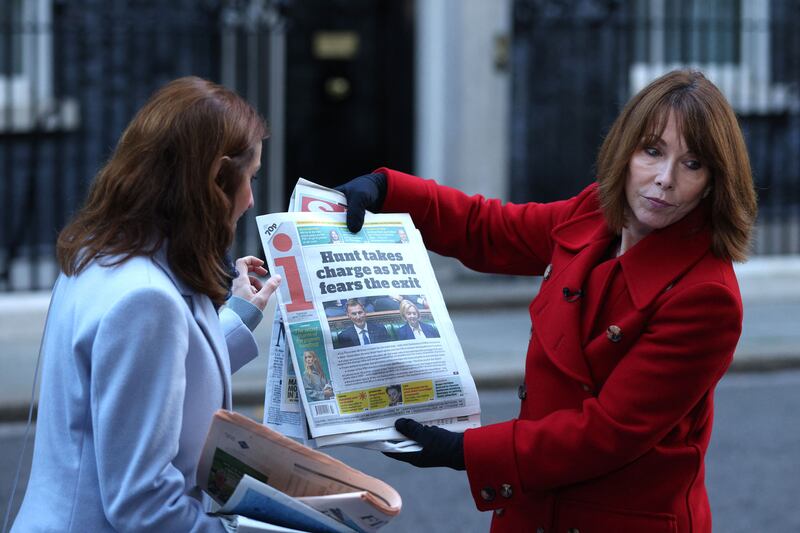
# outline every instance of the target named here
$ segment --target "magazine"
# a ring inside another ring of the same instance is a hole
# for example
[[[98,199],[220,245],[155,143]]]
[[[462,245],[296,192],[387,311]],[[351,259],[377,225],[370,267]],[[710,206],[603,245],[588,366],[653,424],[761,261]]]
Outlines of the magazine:
[[[254,531],[280,531],[282,529],[329,533],[377,531],[399,513],[402,505],[400,496],[392,487],[380,480],[367,475],[323,453],[304,446],[238,413],[222,410],[215,412],[198,467],[198,484],[220,507],[216,514],[244,516],[240,523]]]
[[[279,289],[265,399],[265,424],[312,446],[358,443],[386,451],[408,451],[420,449],[393,429],[394,420],[402,416],[460,431],[480,425],[480,409],[477,392],[448,314],[419,232],[407,214],[367,214],[362,230],[355,235],[346,230],[343,195],[301,180],[293,193],[290,209],[316,210],[259,216],[257,221],[270,272],[282,274],[284,280]]]

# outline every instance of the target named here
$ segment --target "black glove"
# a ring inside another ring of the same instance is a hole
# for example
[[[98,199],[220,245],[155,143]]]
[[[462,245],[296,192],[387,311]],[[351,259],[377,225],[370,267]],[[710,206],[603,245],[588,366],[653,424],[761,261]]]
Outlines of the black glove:
[[[342,185],[334,188],[345,195],[348,205],[346,219],[349,231],[356,233],[361,230],[366,209],[376,214],[381,210],[387,191],[387,177],[381,173],[372,173],[355,178]]]
[[[397,453],[383,452],[387,456],[420,467],[447,467],[457,470],[465,470],[465,465],[463,445],[463,434],[449,431],[435,426],[426,426],[408,418],[400,418],[395,421],[395,427],[400,433],[422,445],[423,449],[419,452]]]

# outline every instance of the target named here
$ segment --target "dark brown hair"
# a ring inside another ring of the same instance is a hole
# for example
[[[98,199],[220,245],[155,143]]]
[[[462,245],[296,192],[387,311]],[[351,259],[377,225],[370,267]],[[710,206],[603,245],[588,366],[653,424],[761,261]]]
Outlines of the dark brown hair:
[[[615,121],[600,148],[596,165],[598,176],[600,202],[608,223],[612,230],[620,233],[625,224],[628,210],[625,195],[625,186],[630,158],[646,139],[661,135],[672,112],[675,116],[680,134],[684,137],[687,146],[710,170],[711,200],[712,252],[718,257],[739,261],[746,260],[749,250],[751,234],[757,211],[757,201],[745,142],[733,110],[718,88],[698,71],[680,70],[671,72],[652,82],[629,101]]]
[[[225,301],[231,279],[222,262],[233,239],[232,198],[254,157],[255,146],[269,134],[265,122],[253,108],[231,90],[198,77],[184,77],[166,84],[148,100],[124,131],[111,158],[95,177],[84,206],[58,236],[57,255],[61,269],[68,275],[80,273],[94,258],[110,258],[110,265],[119,264],[134,256],[152,255],[168,240],[168,261],[174,272],[194,290],[207,294],[218,306]]]
[[[362,307],[362,310],[364,310],[364,306],[363,305],[358,299],[352,298],[348,300],[347,301],[345,307],[347,313],[349,313],[349,308],[352,307],[358,306]]]

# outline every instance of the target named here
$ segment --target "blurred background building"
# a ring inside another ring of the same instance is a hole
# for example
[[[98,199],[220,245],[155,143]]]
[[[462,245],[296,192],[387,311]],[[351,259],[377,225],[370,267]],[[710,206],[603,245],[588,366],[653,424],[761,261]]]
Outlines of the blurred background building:
[[[800,1],[783,0],[0,0],[0,291],[49,289],[56,275],[53,257],[56,234],[81,203],[89,181],[109,156],[124,126],[154,89],[173,78],[193,73],[235,88],[268,118],[273,135],[264,147],[264,177],[256,185],[256,212],[284,210],[294,181],[300,176],[331,186],[384,165],[430,177],[470,192],[517,202],[554,200],[575,194],[593,179],[593,159],[605,133],[626,99],[652,79],[673,68],[689,66],[704,70],[732,102],[745,132],[761,201],[755,252],[761,255],[800,254],[800,23]],[[251,253],[261,250],[254,223],[242,221],[236,245]]]

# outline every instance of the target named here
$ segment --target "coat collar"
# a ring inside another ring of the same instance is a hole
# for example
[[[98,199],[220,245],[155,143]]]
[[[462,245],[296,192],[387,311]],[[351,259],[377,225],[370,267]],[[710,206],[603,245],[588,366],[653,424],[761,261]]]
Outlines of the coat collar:
[[[558,225],[553,231],[554,241],[572,255],[563,266],[542,288],[539,296],[531,303],[531,315],[534,325],[534,333],[552,362],[568,375],[589,386],[593,384],[581,341],[581,307],[576,301],[570,302],[561,292],[567,290],[574,292],[584,288],[589,273],[600,262],[614,236],[606,224],[602,212],[595,210]],[[678,278],[700,260],[709,251],[711,240],[708,205],[704,202],[683,219],[668,227],[651,233],[620,257],[620,264],[632,301],[638,310],[643,310]]]
[[[620,263],[631,298],[637,309],[642,310],[648,306],[664,291],[710,251],[712,237],[710,223],[710,201],[704,201],[681,220],[665,228],[652,232],[620,257]]]
[[[166,242],[152,255],[152,260],[167,275],[183,297],[196,322],[203,333],[213,352],[222,376],[224,389],[223,407],[227,409],[232,408],[232,396],[230,378],[231,372],[229,355],[227,351],[227,346],[220,343],[224,336],[219,321],[218,314],[211,301],[206,295],[198,293],[181,280],[169,265],[167,256],[168,242]]]
[[[180,278],[174,272],[171,267],[168,260],[167,252],[169,245],[166,240],[153,254],[152,259],[159,267],[170,279],[184,298],[189,298],[195,295],[197,293],[191,288]]]
[[[710,201],[705,200],[684,218],[669,226],[652,232],[620,257],[620,264],[634,304],[639,310],[646,308],[655,298],[695,264],[710,250],[711,242],[710,215]],[[577,253],[591,245],[607,244],[613,236],[605,223],[601,210],[596,210],[570,220],[554,228],[552,237],[562,248]]]

